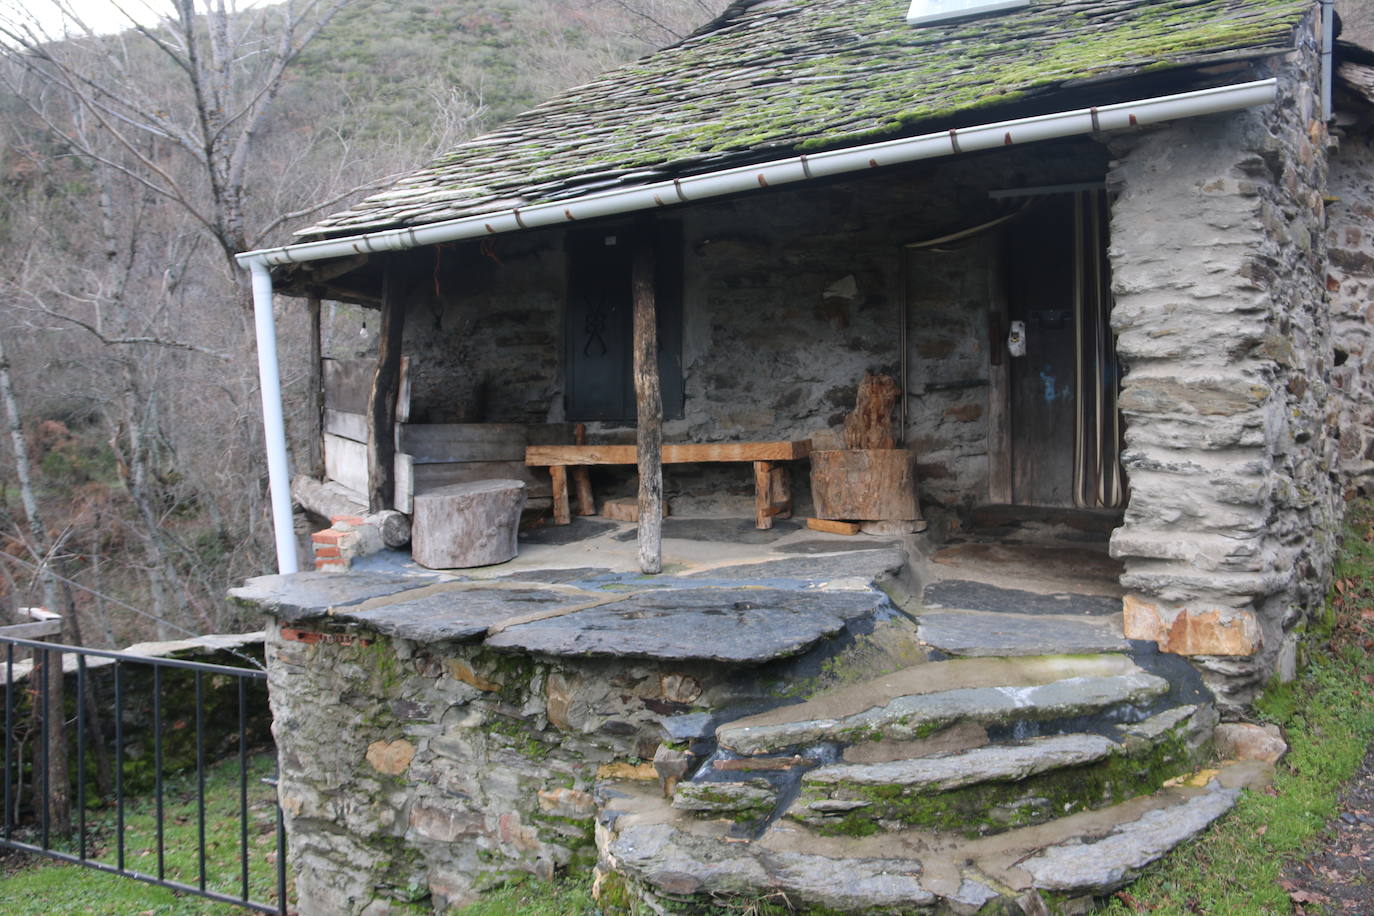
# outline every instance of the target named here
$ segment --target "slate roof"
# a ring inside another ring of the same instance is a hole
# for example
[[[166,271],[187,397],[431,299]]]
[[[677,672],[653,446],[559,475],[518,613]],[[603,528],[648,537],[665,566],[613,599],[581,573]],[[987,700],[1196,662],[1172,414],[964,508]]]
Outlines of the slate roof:
[[[911,133],[914,127],[1072,87],[1164,70],[1269,56],[1294,46],[1296,26],[1313,7],[1311,0],[1033,0],[1032,7],[962,22],[915,28],[904,22],[908,0],[740,0],[709,26],[683,41],[574,88],[456,148],[386,190],[297,234],[313,238],[344,236],[391,227],[410,226],[547,202],[795,153],[846,146]]]

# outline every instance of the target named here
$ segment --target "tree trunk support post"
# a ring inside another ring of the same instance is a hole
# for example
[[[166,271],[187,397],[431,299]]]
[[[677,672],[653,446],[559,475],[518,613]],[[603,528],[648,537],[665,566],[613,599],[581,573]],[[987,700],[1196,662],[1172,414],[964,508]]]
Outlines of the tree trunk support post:
[[[322,480],[325,475],[323,451],[324,405],[322,366],[322,343],[321,300],[319,295],[313,293],[307,300],[309,351],[306,384],[307,433],[306,466],[311,477]]]
[[[408,285],[403,282],[399,262],[386,265],[378,340],[378,357],[368,401],[368,507],[370,512],[375,513],[391,507],[394,500],[395,426],[397,400],[400,385],[402,346]]]
[[[663,487],[661,452],[663,412],[657,355],[658,343],[655,289],[654,234],[650,231],[637,232],[632,271],[633,306],[633,371],[637,413],[638,507],[639,511],[638,538],[640,568],[644,574],[659,574],[662,570],[662,521]]]

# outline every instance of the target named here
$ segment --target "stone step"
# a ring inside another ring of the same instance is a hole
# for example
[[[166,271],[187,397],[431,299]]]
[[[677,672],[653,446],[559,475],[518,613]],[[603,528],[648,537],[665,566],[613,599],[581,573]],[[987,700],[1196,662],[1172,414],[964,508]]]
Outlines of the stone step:
[[[873,680],[818,696],[805,702],[722,724],[715,733],[720,747],[744,756],[777,753],[797,746],[828,742],[845,747],[869,742],[921,740],[964,722],[996,727],[1105,714],[1149,704],[1170,691],[1167,680],[1146,672],[1123,654],[959,659],[921,664]]]
[[[1047,653],[1088,654],[1125,651],[1131,648],[1122,633],[1120,614],[1104,617],[1009,613],[957,609],[923,610],[918,617],[918,638],[921,643],[951,656],[966,657],[1000,657],[1042,655]]]
[[[599,853],[611,870],[600,881],[614,880],[631,893],[651,901],[689,903],[691,899],[718,904],[780,894],[796,909],[821,908],[841,913],[932,911],[945,912],[1042,912],[1048,896],[1062,905],[1112,893],[1170,850],[1202,831],[1237,801],[1241,782],[1255,773],[1237,767],[1198,774],[1197,785],[1167,788],[1105,808],[1061,817],[1047,823],[971,839],[916,827],[875,836],[829,836],[790,820],[777,821],[752,842],[731,834],[728,821],[699,819],[676,812],[650,786],[621,784],[601,793],[606,800],[597,834]]]
[[[976,836],[1044,822],[1072,813],[1101,807],[1159,789],[1168,780],[1197,769],[1207,752],[1215,715],[1211,707],[1194,705],[1166,711],[1138,725],[1110,728],[1108,734],[1063,734],[992,745],[947,754],[875,764],[835,764],[814,769],[802,776],[800,793],[786,815],[812,826],[825,835],[860,835],[919,827]]]

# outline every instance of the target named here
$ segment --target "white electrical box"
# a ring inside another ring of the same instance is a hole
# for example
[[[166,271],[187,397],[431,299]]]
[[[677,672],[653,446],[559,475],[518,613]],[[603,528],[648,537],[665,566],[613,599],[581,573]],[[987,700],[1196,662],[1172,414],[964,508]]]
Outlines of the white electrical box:
[[[1031,0],[912,0],[907,15],[907,22],[913,25],[921,25],[1029,6]]]

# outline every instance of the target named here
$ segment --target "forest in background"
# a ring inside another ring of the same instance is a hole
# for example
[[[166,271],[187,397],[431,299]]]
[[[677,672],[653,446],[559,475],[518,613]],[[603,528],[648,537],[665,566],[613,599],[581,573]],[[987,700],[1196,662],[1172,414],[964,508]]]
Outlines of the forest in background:
[[[161,21],[105,36],[85,31],[74,18],[61,39],[42,31],[26,9],[3,0],[0,7],[0,411],[9,433],[0,449],[0,614],[13,621],[16,606],[47,605],[69,616],[68,640],[102,647],[250,627],[224,599],[225,589],[274,567],[248,277],[230,259],[236,251],[291,241],[290,231],[379,187],[434,155],[569,86],[689,33],[725,6],[708,0],[294,0],[264,7],[171,0]],[[302,431],[306,309],[301,300],[278,299],[278,326],[289,431]],[[328,304],[325,311],[325,352],[351,353],[367,346],[366,316],[352,307]],[[66,0],[32,0],[59,8],[80,9]]]

